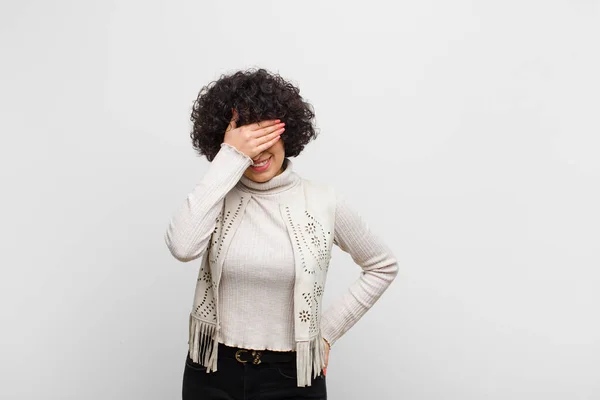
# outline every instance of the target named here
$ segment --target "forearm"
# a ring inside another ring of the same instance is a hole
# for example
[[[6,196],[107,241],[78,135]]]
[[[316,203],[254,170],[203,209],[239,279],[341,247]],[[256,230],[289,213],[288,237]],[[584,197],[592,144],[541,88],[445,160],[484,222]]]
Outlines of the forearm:
[[[253,163],[251,159],[231,146],[223,144],[220,150],[212,161],[208,170],[199,183],[187,197],[185,201],[172,217],[164,236],[165,241],[172,255],[179,260],[185,262],[199,258],[207,247],[211,235],[214,229],[216,219],[221,210],[224,198],[240,179],[247,167]]]
[[[389,286],[397,274],[398,267],[394,260],[387,265],[384,265],[373,271],[364,272],[348,289],[344,295],[336,300],[322,315],[321,324],[323,337],[332,345],[363,317],[363,316],[377,301]]]
[[[353,260],[362,270],[358,279],[353,282],[344,295],[335,301],[323,314],[321,320],[321,326],[323,337],[332,345],[358,321],[376,302],[387,289],[398,274],[398,264],[392,252],[382,240],[370,230],[367,224],[357,212],[342,197],[338,199],[336,210],[335,233],[334,243],[342,250],[350,254]]]

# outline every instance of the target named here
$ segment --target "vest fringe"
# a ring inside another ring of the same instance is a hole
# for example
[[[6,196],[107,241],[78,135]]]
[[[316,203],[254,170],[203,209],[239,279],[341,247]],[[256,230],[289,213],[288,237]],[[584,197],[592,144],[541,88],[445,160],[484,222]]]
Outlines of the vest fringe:
[[[218,342],[215,338],[216,330],[216,325],[211,323],[206,322],[199,319],[192,314],[190,314],[189,321],[189,336],[188,345],[191,359],[195,362],[207,367],[207,372],[216,371],[217,369],[217,356]]]
[[[321,335],[318,335],[309,341],[296,342],[297,362],[297,386],[311,386],[312,382],[312,378],[315,378],[321,374],[325,364],[325,343]]]
[[[207,373],[217,371],[218,349],[218,342],[215,338],[216,332],[216,324],[205,322],[190,314],[189,325],[189,339],[188,343],[189,347],[190,357],[193,361],[207,367]],[[296,342],[297,364],[297,387],[312,386],[312,378],[315,378],[321,374],[325,365],[325,357],[326,345],[321,335],[317,335],[312,340]]]

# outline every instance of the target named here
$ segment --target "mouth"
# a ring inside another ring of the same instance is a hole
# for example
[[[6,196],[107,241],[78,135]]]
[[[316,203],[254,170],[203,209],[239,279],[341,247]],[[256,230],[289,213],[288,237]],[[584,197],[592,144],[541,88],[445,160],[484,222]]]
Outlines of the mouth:
[[[261,172],[267,170],[270,166],[272,157],[269,157],[269,158],[256,162],[251,165],[251,169],[256,172]]]

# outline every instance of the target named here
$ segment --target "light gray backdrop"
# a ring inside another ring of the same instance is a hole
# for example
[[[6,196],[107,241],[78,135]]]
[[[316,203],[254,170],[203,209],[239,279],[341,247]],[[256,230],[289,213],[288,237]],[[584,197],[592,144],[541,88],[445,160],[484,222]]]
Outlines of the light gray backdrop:
[[[321,135],[296,162],[297,171],[306,177],[330,183],[347,196],[395,252],[401,267],[398,278],[380,301],[333,349],[328,374],[330,399],[582,400],[600,398],[599,244],[600,236],[600,78],[600,7],[598,1],[382,1],[352,2],[50,1],[3,1],[0,10],[0,74],[1,280],[0,399],[179,399],[187,338],[187,322],[198,265],[179,263],[169,255],[162,238],[170,217],[201,177],[209,164],[194,155],[188,137],[190,107],[200,87],[225,72],[261,65],[295,82],[315,108]],[[361,271],[344,253],[335,252],[325,301],[340,295]]]

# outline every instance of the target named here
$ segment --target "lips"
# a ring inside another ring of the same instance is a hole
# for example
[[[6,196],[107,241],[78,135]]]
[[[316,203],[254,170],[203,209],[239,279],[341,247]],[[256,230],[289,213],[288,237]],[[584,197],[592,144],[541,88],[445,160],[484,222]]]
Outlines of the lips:
[[[270,167],[271,163],[271,157],[268,158],[263,160],[259,162],[255,163],[251,166],[251,169],[256,172],[261,172],[266,170]],[[264,165],[260,165],[263,163],[264,163]]]

